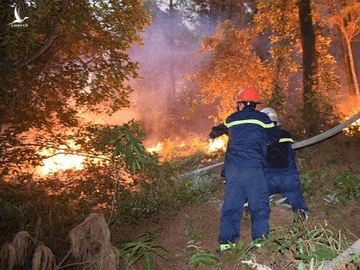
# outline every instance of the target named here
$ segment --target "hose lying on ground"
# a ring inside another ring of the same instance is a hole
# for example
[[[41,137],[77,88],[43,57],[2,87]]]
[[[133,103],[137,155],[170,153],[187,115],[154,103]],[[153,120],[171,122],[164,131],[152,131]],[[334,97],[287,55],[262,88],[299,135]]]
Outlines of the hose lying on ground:
[[[316,143],[326,139],[336,134],[359,119],[360,119],[360,112],[359,112],[344,122],[329,130],[316,136],[310,138],[302,141],[293,143],[292,146],[293,149],[297,149],[305,147]],[[207,170],[216,168],[221,166],[225,163],[224,162],[220,162],[206,167],[199,168],[191,172],[186,173],[182,174],[179,176],[181,179],[189,176],[194,174],[198,174],[207,171]]]

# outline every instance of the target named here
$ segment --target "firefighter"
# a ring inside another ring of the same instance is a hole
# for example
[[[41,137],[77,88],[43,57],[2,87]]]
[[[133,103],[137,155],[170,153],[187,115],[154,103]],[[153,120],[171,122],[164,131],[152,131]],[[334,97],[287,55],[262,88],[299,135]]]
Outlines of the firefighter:
[[[234,113],[227,117],[225,122],[212,128],[209,138],[213,139],[224,134],[229,136],[228,148],[225,156],[224,173],[226,177],[226,188],[224,196],[224,201],[220,223],[220,235],[218,239],[220,247],[220,252],[230,249],[232,242],[234,245],[239,237],[240,229],[240,222],[245,202],[248,202],[252,224],[252,240],[258,239],[268,235],[269,231],[269,219],[270,211],[268,189],[263,171],[266,161],[267,142],[271,131],[275,125],[266,114],[256,110],[256,107],[260,99],[258,94],[254,88],[247,87],[239,91],[236,101],[238,110]]]
[[[305,203],[301,187],[301,184],[295,161],[295,151],[292,147],[293,140],[291,134],[281,128],[281,124],[279,120],[278,115],[274,109],[270,108],[265,108],[260,111],[268,115],[275,125],[275,133],[278,133],[279,140],[268,144],[267,157],[267,162],[264,171],[268,186],[269,192],[269,196],[279,193],[284,198],[286,198],[285,203],[291,205],[293,211],[303,219],[303,220],[307,218],[307,213],[308,209]]]

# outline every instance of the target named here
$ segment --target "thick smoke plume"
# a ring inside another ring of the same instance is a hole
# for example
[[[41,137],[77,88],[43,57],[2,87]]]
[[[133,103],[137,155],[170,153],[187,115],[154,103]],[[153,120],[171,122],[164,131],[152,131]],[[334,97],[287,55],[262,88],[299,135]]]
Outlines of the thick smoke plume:
[[[137,118],[142,124],[150,139],[154,141],[166,139],[183,139],[195,134],[200,136],[207,130],[212,123],[202,110],[198,110],[190,116],[189,106],[191,101],[199,90],[196,84],[185,79],[185,75],[193,73],[200,60],[195,53],[200,47],[201,36],[206,35],[215,31],[215,24],[207,17],[200,18],[196,25],[185,21],[185,15],[175,10],[167,10],[153,9],[153,25],[147,29],[145,34],[143,35],[145,46],[133,48],[130,53],[131,57],[140,63],[140,70],[139,75],[144,79],[137,80],[133,86],[135,90],[134,101],[136,108]]]
[[[199,93],[199,89],[195,83],[188,80],[184,77],[194,72],[200,59],[195,52],[200,49],[200,43],[201,37],[215,32],[216,22],[203,15],[197,15],[196,24],[190,22],[189,18],[179,11],[167,9],[163,10],[155,7],[152,11],[153,21],[151,27],[147,27],[146,32],[142,34],[144,46],[134,46],[129,53],[132,60],[139,62],[139,78],[131,82],[131,86],[135,90],[132,96],[132,107],[118,113],[110,119],[102,119],[109,124],[120,124],[133,118],[141,123],[148,136],[148,141],[152,143],[166,139],[187,139],[190,135],[205,136],[213,123],[208,117],[212,111],[204,107],[193,112],[189,112],[190,103]]]

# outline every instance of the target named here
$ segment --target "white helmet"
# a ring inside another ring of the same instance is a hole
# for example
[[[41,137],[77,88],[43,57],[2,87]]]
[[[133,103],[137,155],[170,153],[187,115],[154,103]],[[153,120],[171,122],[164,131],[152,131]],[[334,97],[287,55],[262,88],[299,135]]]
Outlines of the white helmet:
[[[277,122],[276,125],[279,126],[281,125],[280,121],[279,121],[277,112],[272,108],[268,107],[263,109],[260,111],[268,115],[270,119],[274,122]]]

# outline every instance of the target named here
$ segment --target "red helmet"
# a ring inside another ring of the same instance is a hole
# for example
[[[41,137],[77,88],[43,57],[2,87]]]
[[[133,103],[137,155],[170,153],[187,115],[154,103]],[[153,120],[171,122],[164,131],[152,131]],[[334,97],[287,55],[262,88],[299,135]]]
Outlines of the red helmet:
[[[236,99],[236,102],[251,102],[260,103],[260,98],[258,94],[254,88],[252,87],[246,87],[241,90],[240,90]]]

